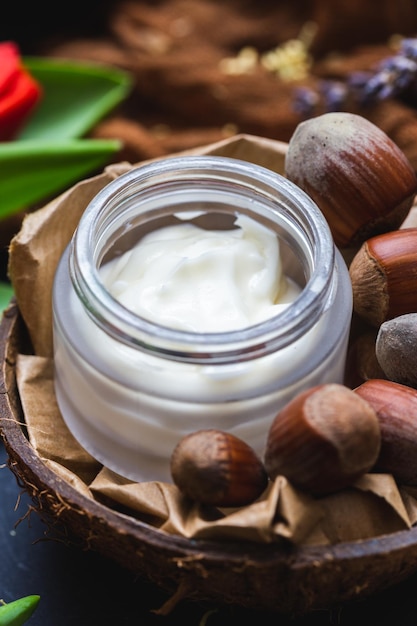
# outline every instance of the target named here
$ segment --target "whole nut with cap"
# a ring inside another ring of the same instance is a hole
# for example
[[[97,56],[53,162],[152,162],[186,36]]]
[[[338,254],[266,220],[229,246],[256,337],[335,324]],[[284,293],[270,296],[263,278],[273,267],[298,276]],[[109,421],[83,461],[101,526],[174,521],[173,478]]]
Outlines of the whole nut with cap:
[[[337,246],[342,248],[356,246],[371,236],[399,228],[410,208],[417,189],[417,178],[412,166],[400,148],[378,127],[360,115],[344,112],[332,112],[303,121],[298,125],[289,141],[285,162],[285,176],[305,191],[318,205],[328,222]]]
[[[323,384],[311,388],[299,394],[278,413],[273,422],[268,433],[264,463],[269,476],[272,480],[282,473],[296,487],[318,495],[329,493],[345,488],[372,468],[379,454],[380,444],[380,427],[375,411],[368,403],[346,386],[339,384]]]
[[[382,379],[372,379],[364,382],[353,391],[372,406],[377,415],[381,432],[381,444],[380,453],[373,469],[380,472],[392,474],[401,484],[417,485],[417,390],[395,382]]]
[[[178,443],[171,456],[171,473],[174,483],[184,495],[200,503],[223,507],[235,507],[247,505],[256,500],[264,491],[268,483],[268,478],[262,462],[253,449],[245,442],[231,433],[213,429],[203,429],[184,436]]]
[[[352,284],[354,310],[361,318],[378,328],[384,321],[404,314],[417,311],[417,228],[413,227],[398,230],[373,237],[364,242],[354,257],[349,268],[349,272]]]

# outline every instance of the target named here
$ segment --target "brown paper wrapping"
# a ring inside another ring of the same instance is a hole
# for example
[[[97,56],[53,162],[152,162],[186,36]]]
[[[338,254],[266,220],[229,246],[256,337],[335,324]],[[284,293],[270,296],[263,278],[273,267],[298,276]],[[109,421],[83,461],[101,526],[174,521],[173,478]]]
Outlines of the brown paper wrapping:
[[[112,180],[134,166],[126,162],[108,166],[102,174],[79,183],[42,208],[26,217],[20,231],[11,242],[9,270],[19,308],[28,329],[33,346],[33,354],[18,355],[16,370],[19,390],[31,444],[46,464],[64,480],[89,497],[97,499],[116,510],[139,518],[164,532],[191,538],[215,539],[222,541],[241,539],[262,542],[284,540],[299,544],[326,544],[368,538],[409,528],[417,521],[417,490],[398,487],[391,475],[365,475],[353,486],[333,495],[317,499],[296,490],[282,475],[270,484],[260,499],[248,506],[232,510],[201,506],[184,498],[173,484],[154,482],[136,483],[120,477],[98,463],[81,447],[68,430],[59,411],[54,394],[51,296],[54,274],[59,259],[70,239],[86,206],[96,193]],[[232,138],[191,151],[186,154],[209,154],[233,157],[253,162],[283,174],[286,143],[248,135],[239,135]]]

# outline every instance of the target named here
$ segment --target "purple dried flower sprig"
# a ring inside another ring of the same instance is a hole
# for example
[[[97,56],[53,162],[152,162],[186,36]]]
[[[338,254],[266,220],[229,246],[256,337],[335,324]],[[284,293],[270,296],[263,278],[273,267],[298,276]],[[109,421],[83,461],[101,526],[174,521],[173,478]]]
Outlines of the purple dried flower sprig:
[[[401,41],[400,50],[404,56],[408,58],[417,60],[417,38],[406,38]]]
[[[373,103],[391,98],[407,96],[412,91],[417,88],[417,38],[408,38],[402,40],[397,53],[382,60],[374,70],[357,72],[352,72],[345,81],[339,80],[324,80],[319,83],[317,90],[307,87],[300,87],[294,90],[293,109],[304,117],[311,117],[320,109],[325,112],[346,110],[350,102],[363,107]]]

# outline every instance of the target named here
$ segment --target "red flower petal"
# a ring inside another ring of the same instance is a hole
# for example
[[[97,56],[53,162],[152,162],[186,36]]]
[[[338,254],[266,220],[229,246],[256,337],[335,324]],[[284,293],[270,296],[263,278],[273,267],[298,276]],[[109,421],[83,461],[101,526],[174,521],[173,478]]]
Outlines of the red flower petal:
[[[1,96],[10,89],[17,75],[20,71],[21,62],[17,45],[12,42],[0,42],[0,96]]]
[[[19,73],[15,76],[13,84],[6,93],[0,93],[0,141],[7,141],[12,139],[24,124],[28,116],[33,109],[40,98],[42,93],[41,87],[33,77],[24,69],[20,68]]]

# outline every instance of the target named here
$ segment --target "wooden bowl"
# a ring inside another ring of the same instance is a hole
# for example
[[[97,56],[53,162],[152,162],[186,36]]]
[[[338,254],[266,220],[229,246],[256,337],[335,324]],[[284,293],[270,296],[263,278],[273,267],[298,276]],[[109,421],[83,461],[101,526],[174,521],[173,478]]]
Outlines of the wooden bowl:
[[[9,466],[32,499],[37,510],[53,524],[62,524],[66,531],[82,548],[95,550],[141,576],[145,576],[173,595],[172,604],[183,598],[220,604],[230,603],[253,609],[282,613],[303,614],[315,609],[327,608],[371,594],[401,581],[417,570],[417,529],[406,530],[372,539],[322,547],[295,547],[282,541],[270,544],[197,540],[191,540],[166,534],[132,517],[118,512],[82,495],[45,465],[25,437],[24,417],[16,384],[15,365],[17,353],[30,351],[26,332],[17,307],[12,300],[0,323],[0,353],[1,363],[0,426],[9,458]]]

